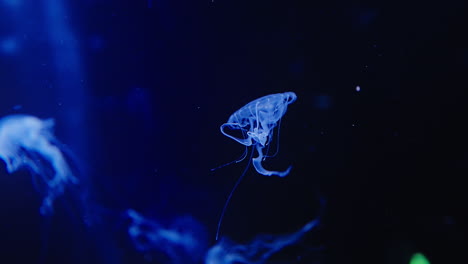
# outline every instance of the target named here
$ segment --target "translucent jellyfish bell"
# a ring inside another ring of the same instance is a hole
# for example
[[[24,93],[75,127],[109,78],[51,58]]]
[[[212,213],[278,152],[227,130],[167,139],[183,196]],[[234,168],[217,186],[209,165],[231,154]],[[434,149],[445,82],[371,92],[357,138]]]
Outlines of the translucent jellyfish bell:
[[[53,203],[56,197],[62,194],[66,185],[70,183],[76,184],[78,181],[73,174],[64,156],[52,131],[54,123],[52,119],[42,120],[33,116],[25,115],[12,115],[0,119],[0,157],[6,164],[6,168],[9,173],[15,172],[21,168],[27,168],[35,174],[34,177],[40,177],[40,180],[35,179],[36,187],[40,185],[45,187],[46,194],[39,212],[43,215],[51,213],[53,209]]]
[[[226,136],[246,146],[255,146],[258,153],[258,157],[252,159],[254,166],[258,173],[266,176],[270,176],[274,175],[283,177],[289,174],[291,167],[282,172],[266,170],[261,163],[264,157],[263,149],[271,142],[273,135],[273,130],[277,125],[286,112],[288,106],[298,98],[294,92],[281,93],[268,95],[255,100],[249,103],[231,115],[227,122],[220,126],[220,131]],[[225,132],[226,127],[232,130],[240,130],[245,137],[241,138],[236,137]]]

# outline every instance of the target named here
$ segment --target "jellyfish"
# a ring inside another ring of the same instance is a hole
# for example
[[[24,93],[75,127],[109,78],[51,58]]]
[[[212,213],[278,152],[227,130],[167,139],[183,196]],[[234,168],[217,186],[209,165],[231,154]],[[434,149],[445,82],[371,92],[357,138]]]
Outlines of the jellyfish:
[[[286,112],[288,106],[298,98],[294,92],[281,93],[268,95],[255,100],[249,103],[230,116],[227,123],[222,124],[220,127],[222,134],[248,147],[254,145],[259,156],[252,159],[253,165],[258,173],[267,176],[275,176],[283,177],[289,174],[291,167],[289,167],[284,171],[271,171],[264,168],[261,162],[265,159],[265,155],[263,151],[266,146],[270,144],[273,137],[273,130],[278,124]],[[240,130],[245,137],[241,138],[236,137],[225,132],[226,127],[232,130]]]
[[[279,123],[287,110],[287,106],[296,100],[298,96],[293,92],[286,92],[284,93],[272,94],[257,99],[249,103],[237,111],[229,117],[228,121],[220,126],[221,133],[243,145],[247,148],[254,145],[259,156],[252,158],[253,150],[249,159],[249,162],[244,171],[237,181],[227,199],[218,222],[218,226],[216,236],[216,240],[218,240],[220,227],[228,204],[235,190],[241,181],[246,172],[249,167],[251,160],[257,172],[266,176],[275,176],[284,177],[290,173],[291,165],[284,171],[271,171],[264,168],[261,162],[267,157],[264,151],[265,147],[269,147],[273,137],[273,130]],[[226,132],[225,128],[232,130],[240,130],[243,136],[242,138],[236,137]]]
[[[63,193],[66,185],[71,184],[77,184],[78,180],[73,174],[71,169],[61,149],[60,144],[53,134],[54,119],[40,119],[36,117],[28,115],[12,115],[0,119],[0,157],[6,164],[6,169],[8,173],[13,173],[22,168],[28,169],[33,175],[33,181],[40,192],[40,186],[45,187],[45,196],[39,211],[43,215],[49,215],[53,210],[53,204],[55,199]]]
[[[259,235],[254,240],[249,243],[244,245],[235,243],[224,238],[207,252],[205,259],[205,264],[259,264],[263,263],[275,253],[288,246],[292,245],[298,241],[308,232],[318,225],[319,221],[320,220],[316,219],[307,223],[299,230],[291,234],[279,235]]]

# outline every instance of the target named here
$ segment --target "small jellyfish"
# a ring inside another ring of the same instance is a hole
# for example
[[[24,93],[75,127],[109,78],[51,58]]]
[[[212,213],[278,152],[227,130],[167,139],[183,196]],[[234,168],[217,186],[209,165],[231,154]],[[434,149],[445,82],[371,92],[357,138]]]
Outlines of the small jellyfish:
[[[231,115],[227,122],[220,126],[221,132],[226,136],[233,139],[247,147],[251,146],[255,146],[258,153],[258,157],[252,159],[253,164],[258,173],[266,176],[270,176],[274,175],[283,177],[289,174],[291,167],[282,172],[266,170],[261,163],[265,156],[263,152],[264,148],[271,142],[273,135],[273,130],[278,124],[286,112],[287,106],[297,99],[295,92],[286,92],[284,93],[272,94],[257,99],[249,103]],[[245,137],[243,138],[238,138],[225,132],[226,127],[232,130],[240,130]]]
[[[228,204],[235,190],[241,181],[249,166],[251,160],[256,171],[261,174],[267,176],[275,176],[284,177],[290,173],[291,166],[284,171],[271,171],[264,168],[261,162],[267,157],[264,151],[265,147],[269,147],[273,137],[273,130],[279,123],[287,110],[287,106],[296,100],[298,96],[293,92],[286,92],[284,93],[272,94],[257,99],[249,103],[237,111],[229,117],[228,122],[221,125],[220,129],[223,134],[228,137],[247,147],[254,146],[257,151],[258,156],[254,158],[249,158],[249,163],[244,171],[234,186],[226,201],[218,222],[218,226],[216,236],[216,240],[218,240],[220,227]],[[240,130],[243,136],[241,139],[225,132],[226,127],[232,130]]]
[[[53,210],[53,201],[64,192],[64,189],[67,184],[77,184],[78,180],[73,174],[71,169],[53,133],[54,122],[52,118],[43,120],[33,116],[27,115],[12,115],[0,119],[0,157],[6,164],[6,168],[9,173],[13,173],[22,168],[26,168],[34,174],[33,179],[36,187],[45,186],[45,196],[39,211],[43,215],[50,214]]]

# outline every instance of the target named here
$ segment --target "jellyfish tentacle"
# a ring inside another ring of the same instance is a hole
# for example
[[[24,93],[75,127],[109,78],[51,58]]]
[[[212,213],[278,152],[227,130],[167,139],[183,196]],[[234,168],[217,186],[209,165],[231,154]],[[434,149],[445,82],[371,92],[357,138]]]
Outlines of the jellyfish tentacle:
[[[235,137],[229,134],[224,131],[224,127],[229,126],[235,126],[239,127],[239,124],[235,123],[223,123],[225,124],[221,125],[220,130],[222,133],[224,135],[236,141],[241,144],[242,144],[246,146],[250,146],[252,145],[252,141],[250,136],[248,137],[243,139]]]
[[[245,149],[243,153],[239,158],[235,160],[221,165],[217,167],[211,169],[211,171],[214,171],[230,165],[234,163],[238,163],[244,160],[247,156],[248,150],[248,146],[245,146]]]
[[[277,129],[278,131],[276,136],[277,140],[276,145],[276,150],[274,154],[272,155],[268,155],[269,153],[270,148],[272,139],[272,136],[270,136],[267,143],[268,147],[266,153],[266,154],[263,158],[264,161],[267,158],[271,158],[276,156],[279,152],[279,147],[280,133],[281,123],[281,119],[279,119]]]
[[[226,201],[222,211],[219,219],[218,222],[217,230],[215,239],[218,240],[220,232],[221,225],[226,211],[228,205],[235,191],[240,183],[244,177],[246,173],[249,168],[251,160],[254,151],[252,150],[249,158],[249,162],[244,170],[242,174],[237,181],[231,191]]]
[[[289,166],[286,170],[281,172],[279,171],[270,171],[265,169],[262,164],[263,157],[264,157],[262,149],[259,144],[258,146],[257,144],[256,148],[259,155],[258,157],[252,159],[253,165],[257,172],[263,175],[268,176],[275,176],[284,177],[288,175],[292,167],[293,166]]]
[[[258,132],[260,126],[260,122],[259,120],[260,118],[258,112],[258,108],[259,102],[257,102],[255,107],[256,111],[256,124],[257,122],[256,128]]]

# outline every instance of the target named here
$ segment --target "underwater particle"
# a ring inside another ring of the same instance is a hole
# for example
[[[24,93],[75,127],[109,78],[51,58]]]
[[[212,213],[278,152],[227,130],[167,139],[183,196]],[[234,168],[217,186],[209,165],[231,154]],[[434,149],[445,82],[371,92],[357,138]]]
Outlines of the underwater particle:
[[[205,260],[205,264],[233,264],[237,263],[248,264],[259,264],[263,263],[271,257],[275,253],[286,247],[298,242],[304,235],[318,225],[319,220],[310,221],[299,230],[291,234],[283,235],[260,235],[254,238],[250,243],[243,245],[235,243],[224,238],[210,249],[207,254]]]
[[[355,90],[358,92],[360,92],[361,89],[360,86],[356,86]]]
[[[54,137],[53,130],[54,123],[53,119],[47,119],[43,120],[33,116],[27,115],[11,115],[0,119],[0,158],[5,162],[8,173],[13,173],[22,168],[30,170],[33,174],[33,181],[40,192],[39,186],[43,186],[45,194],[40,210],[41,215],[49,215],[53,210],[53,203],[55,199],[63,193],[67,184],[77,184],[78,180],[73,174],[59,146],[59,141]]]
[[[426,258],[424,254],[420,253],[416,253],[414,254],[413,254],[410,260],[409,264],[430,264],[429,260]]]

